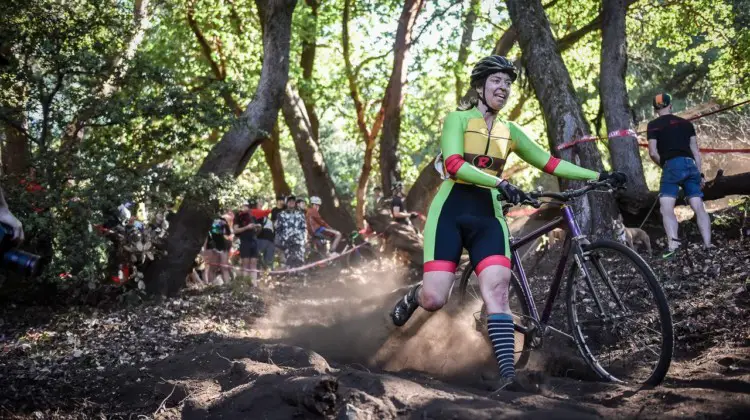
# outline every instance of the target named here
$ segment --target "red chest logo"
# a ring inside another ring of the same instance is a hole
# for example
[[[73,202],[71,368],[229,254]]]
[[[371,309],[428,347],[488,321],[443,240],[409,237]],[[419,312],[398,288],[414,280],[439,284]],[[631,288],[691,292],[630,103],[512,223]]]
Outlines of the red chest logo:
[[[492,157],[484,155],[478,155],[473,159],[472,164],[478,168],[482,169],[486,169],[491,167],[493,165],[494,161]]]

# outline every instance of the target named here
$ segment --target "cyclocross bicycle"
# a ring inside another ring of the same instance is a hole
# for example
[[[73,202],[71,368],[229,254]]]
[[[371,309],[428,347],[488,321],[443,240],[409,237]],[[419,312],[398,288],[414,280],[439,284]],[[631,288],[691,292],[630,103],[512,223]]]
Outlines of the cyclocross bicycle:
[[[638,254],[621,243],[610,240],[600,240],[590,243],[582,233],[575,219],[573,209],[568,202],[593,190],[605,188],[612,192],[612,184],[604,182],[591,182],[583,188],[560,193],[536,192],[528,194],[533,200],[525,203],[540,207],[537,197],[552,199],[548,203],[560,206],[561,216],[520,238],[510,238],[513,273],[510,283],[509,298],[516,334],[516,348],[521,348],[517,355],[516,366],[521,369],[528,361],[531,350],[541,347],[545,336],[554,331],[573,340],[586,363],[604,380],[621,383],[656,385],[662,382],[670,366],[673,350],[673,328],[670,311],[665,295],[652,269]],[[519,249],[558,227],[566,230],[562,254],[547,294],[545,306],[540,317],[534,301],[528,279],[519,256]],[[568,334],[553,327],[549,323],[556,298],[561,287],[566,268],[568,272],[566,285]],[[477,278],[469,262],[460,274],[459,297],[464,306],[471,299],[481,301]],[[480,312],[484,315],[486,311],[484,304]],[[483,321],[485,316],[474,317]]]

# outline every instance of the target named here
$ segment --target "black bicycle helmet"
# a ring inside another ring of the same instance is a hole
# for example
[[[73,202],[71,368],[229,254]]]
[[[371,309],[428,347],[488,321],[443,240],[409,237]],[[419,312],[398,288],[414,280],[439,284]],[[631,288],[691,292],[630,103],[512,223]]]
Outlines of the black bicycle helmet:
[[[483,86],[487,78],[491,75],[499,72],[503,72],[507,74],[511,77],[511,81],[515,81],[518,76],[516,68],[510,60],[502,56],[494,55],[481,59],[473,68],[470,79],[470,84],[472,88]]]

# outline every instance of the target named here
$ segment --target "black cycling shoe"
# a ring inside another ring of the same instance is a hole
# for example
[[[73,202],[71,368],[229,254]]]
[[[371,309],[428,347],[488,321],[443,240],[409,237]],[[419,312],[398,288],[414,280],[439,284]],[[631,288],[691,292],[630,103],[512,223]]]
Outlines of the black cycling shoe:
[[[494,390],[493,395],[501,391],[526,393],[531,394],[538,394],[542,393],[545,386],[546,381],[543,374],[540,372],[531,371],[529,372],[517,372],[517,376],[510,378],[500,378],[495,380],[490,389]]]
[[[391,318],[395,326],[403,326],[409,319],[419,306],[417,299],[417,291],[421,285],[418,285],[413,288],[401,299],[397,302],[391,313]]]

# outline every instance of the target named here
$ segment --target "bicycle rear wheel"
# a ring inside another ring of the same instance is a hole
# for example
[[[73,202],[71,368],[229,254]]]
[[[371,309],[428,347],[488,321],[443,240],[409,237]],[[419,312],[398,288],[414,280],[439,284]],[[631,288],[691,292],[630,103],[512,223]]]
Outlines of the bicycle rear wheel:
[[[489,346],[489,340],[487,334],[486,318],[487,312],[480,291],[477,277],[471,264],[467,263],[460,272],[460,276],[458,284],[458,296],[460,305],[475,309],[474,316],[475,326],[487,339]],[[512,274],[509,289],[509,302],[515,325],[525,330],[531,329],[533,325],[530,321],[530,312],[520,284],[514,272]],[[519,369],[524,367],[528,362],[532,345],[532,339],[527,339],[526,335],[516,330],[515,335],[515,367]]]
[[[665,295],[652,270],[640,256],[625,245],[610,240],[601,240],[589,245],[583,245],[584,256],[581,267],[579,258],[571,272],[567,287],[568,320],[580,352],[589,365],[603,378],[615,382],[656,385],[662,382],[670,366],[673,349],[673,327],[669,308]]]

